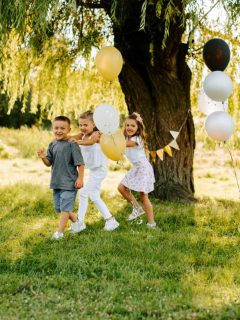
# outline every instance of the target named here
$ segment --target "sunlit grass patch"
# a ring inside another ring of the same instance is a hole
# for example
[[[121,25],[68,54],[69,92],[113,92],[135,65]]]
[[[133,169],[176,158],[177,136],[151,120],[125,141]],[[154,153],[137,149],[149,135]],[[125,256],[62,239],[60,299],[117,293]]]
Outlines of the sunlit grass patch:
[[[86,220],[87,230],[77,235],[71,234],[66,230],[65,238],[60,241],[50,239],[57,226],[58,218],[52,207],[52,195],[50,190],[29,184],[19,185],[1,188],[0,207],[1,229],[0,238],[2,244],[0,254],[0,292],[2,297],[0,311],[1,319],[61,318],[112,319],[196,319],[237,319],[240,315],[238,306],[240,302],[240,278],[239,274],[240,254],[240,245],[238,229],[240,225],[240,206],[238,202],[219,199],[201,198],[196,204],[188,205],[160,201],[152,198],[158,228],[154,230],[147,229],[145,216],[141,225],[125,221],[132,208],[119,196],[113,196],[106,191],[102,195],[112,213],[116,216],[120,223],[119,229],[109,233],[103,231],[104,221],[93,204],[89,204]]]

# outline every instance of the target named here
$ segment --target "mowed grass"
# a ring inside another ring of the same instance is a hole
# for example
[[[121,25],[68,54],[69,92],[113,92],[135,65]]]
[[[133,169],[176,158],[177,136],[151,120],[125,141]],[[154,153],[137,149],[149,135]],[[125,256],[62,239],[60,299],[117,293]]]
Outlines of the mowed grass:
[[[113,197],[103,194],[104,199],[121,224],[119,229],[109,233],[103,231],[104,221],[91,203],[87,214],[87,229],[79,235],[72,235],[67,230],[65,238],[55,242],[51,237],[57,226],[58,218],[52,207],[51,190],[26,183],[0,189],[0,237],[1,241],[0,254],[0,293],[1,297],[0,312],[0,319],[143,319],[240,319],[240,202],[205,198],[193,205],[162,202],[153,199],[154,210],[158,226],[157,230],[148,230],[145,224],[128,223],[126,219],[132,208],[118,196]]]

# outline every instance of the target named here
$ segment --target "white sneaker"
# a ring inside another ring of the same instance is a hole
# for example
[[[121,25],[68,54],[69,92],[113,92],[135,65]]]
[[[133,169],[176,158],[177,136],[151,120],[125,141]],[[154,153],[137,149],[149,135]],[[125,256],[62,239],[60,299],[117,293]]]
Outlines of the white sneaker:
[[[104,228],[105,231],[112,231],[119,227],[119,224],[117,220],[114,217],[112,218],[111,219],[106,221]]]
[[[53,239],[58,240],[64,237],[63,233],[62,232],[58,232],[58,231],[54,233],[52,237]]]
[[[83,223],[77,220],[77,221],[72,224],[71,227],[70,231],[73,233],[78,233],[86,229],[86,225]]]
[[[147,223],[147,227],[152,228],[153,228],[153,229],[157,227],[156,222],[152,222],[154,223]]]
[[[139,217],[145,213],[143,209],[141,207],[137,208],[134,207],[131,214],[129,216],[127,220],[130,221],[137,219]]]

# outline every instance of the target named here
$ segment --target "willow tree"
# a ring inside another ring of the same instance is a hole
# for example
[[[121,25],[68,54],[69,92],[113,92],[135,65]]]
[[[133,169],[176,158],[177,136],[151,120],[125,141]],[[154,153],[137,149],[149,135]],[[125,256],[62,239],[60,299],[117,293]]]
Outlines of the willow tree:
[[[162,199],[192,201],[194,194],[193,169],[193,160],[195,144],[194,126],[190,106],[190,94],[191,72],[186,62],[186,56],[192,43],[195,29],[199,22],[203,23],[211,9],[203,7],[209,2],[194,0],[71,0],[26,0],[12,1],[4,0],[1,4],[1,25],[2,43],[7,40],[7,35],[14,29],[19,35],[20,42],[26,47],[33,48],[37,54],[41,54],[45,42],[52,38],[58,39],[60,34],[68,40],[68,47],[58,59],[62,61],[71,59],[81,52],[85,56],[89,55],[93,46],[98,47],[108,35],[112,35],[115,47],[119,49],[124,59],[124,64],[119,79],[129,112],[137,111],[142,115],[147,129],[149,149],[153,151],[160,149],[168,144],[171,139],[170,130],[179,131],[178,144],[181,150],[174,152],[173,158],[166,156],[163,161],[157,158],[153,163],[156,179],[155,196]],[[221,4],[229,14],[230,20],[234,21],[238,15],[240,8],[239,0],[226,1],[218,0],[211,7]]]

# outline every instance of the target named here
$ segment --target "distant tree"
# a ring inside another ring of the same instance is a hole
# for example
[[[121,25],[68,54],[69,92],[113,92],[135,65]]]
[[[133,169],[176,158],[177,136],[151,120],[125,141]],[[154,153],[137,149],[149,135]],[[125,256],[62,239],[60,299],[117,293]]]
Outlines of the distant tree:
[[[2,94],[1,96],[0,94],[0,127],[6,127],[18,129],[22,126],[26,126],[30,127],[39,123],[40,119],[41,112],[40,111],[40,107],[37,113],[32,113],[30,110],[30,103],[28,103],[24,111],[22,111],[23,105],[20,99],[16,100],[13,107],[9,113],[8,104],[9,100],[6,94]],[[46,123],[46,118],[45,121]]]

